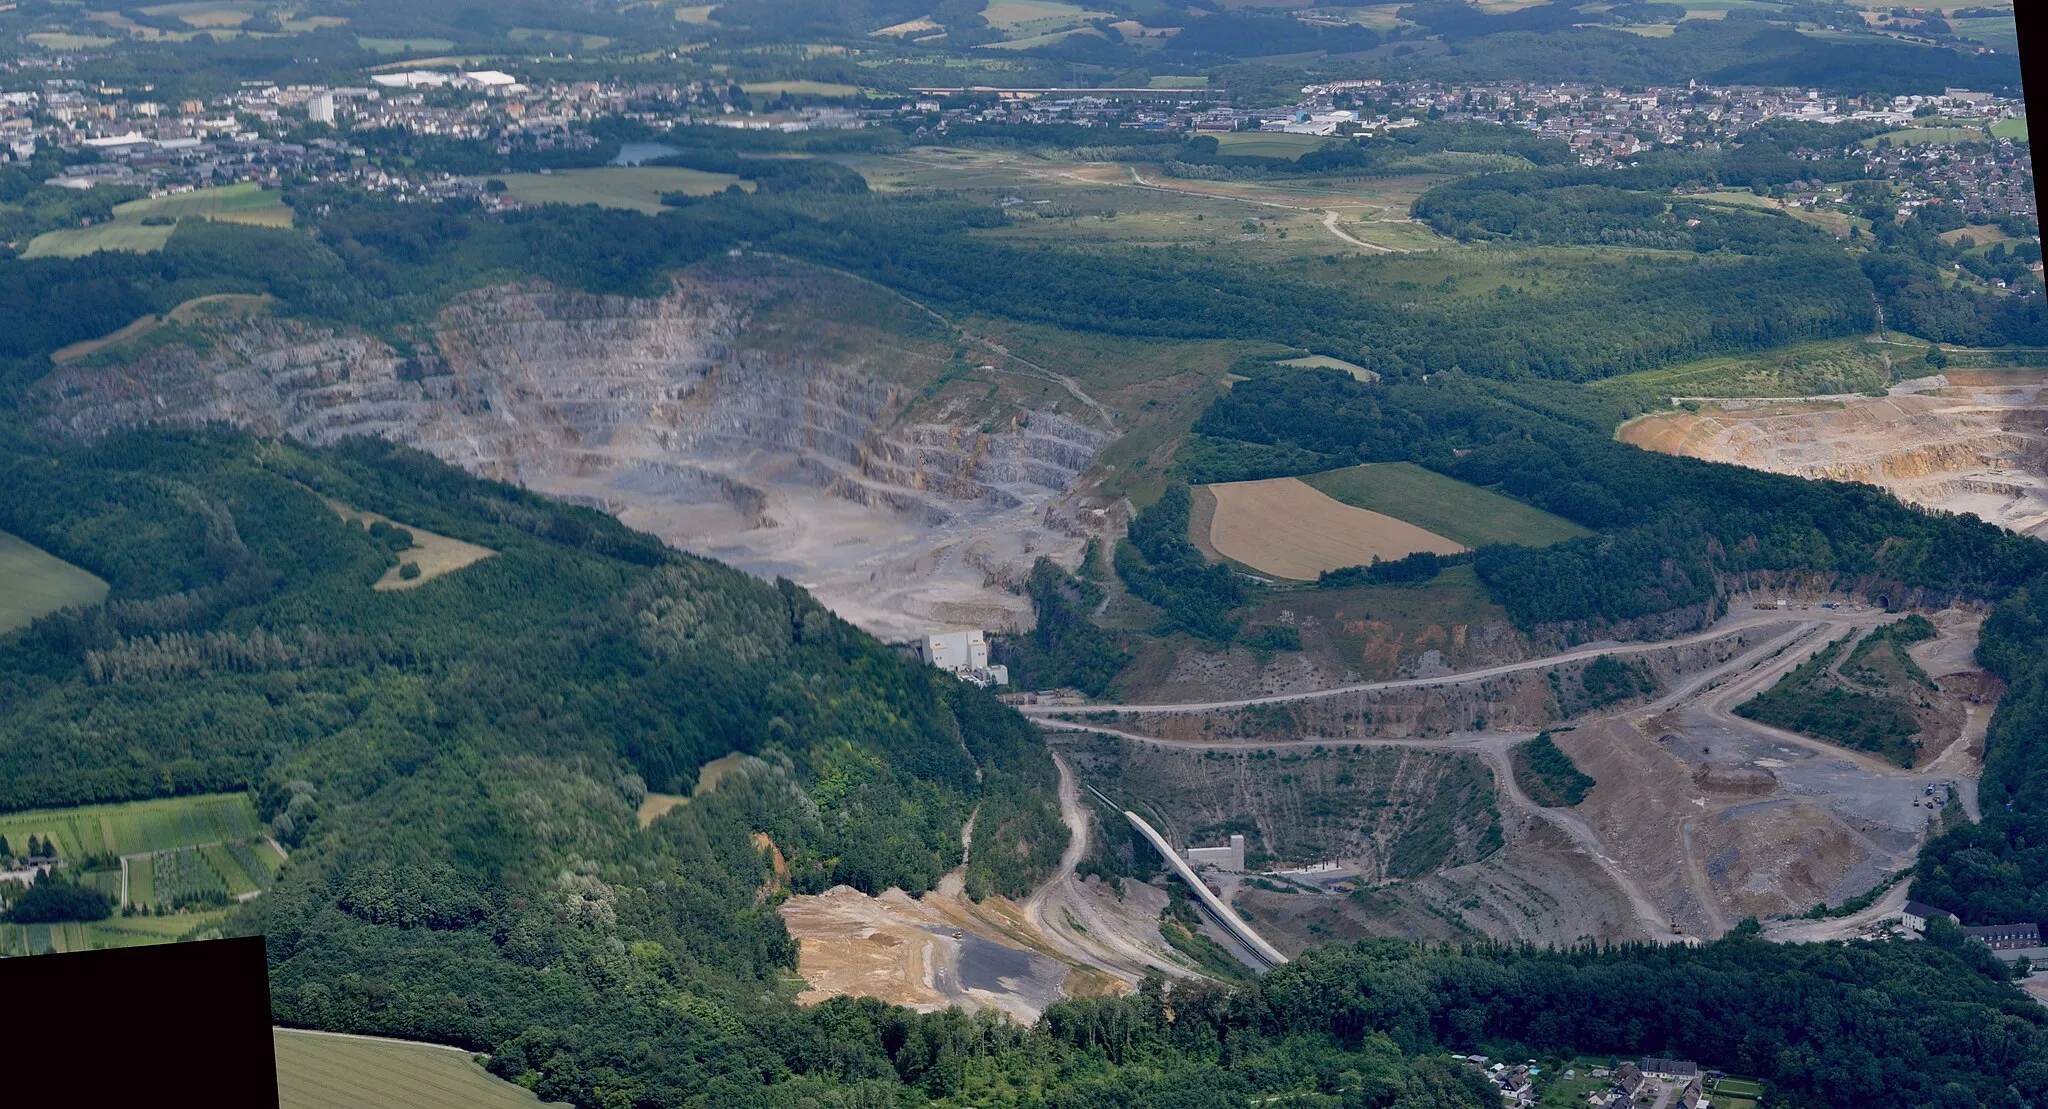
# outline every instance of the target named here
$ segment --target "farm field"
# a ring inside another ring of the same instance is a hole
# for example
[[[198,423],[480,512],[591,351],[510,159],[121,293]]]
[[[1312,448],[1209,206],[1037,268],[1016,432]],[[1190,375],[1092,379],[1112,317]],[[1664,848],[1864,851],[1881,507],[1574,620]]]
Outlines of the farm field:
[[[25,36],[28,41],[45,49],[57,51],[93,49],[110,45],[116,40],[107,37],[57,32],[35,32]]]
[[[1795,205],[1789,205],[1775,199],[1760,197],[1745,191],[1723,191],[1695,195],[1693,199],[1718,204],[1772,211],[1820,228],[1839,237],[1847,237],[1852,226],[1858,226],[1858,220],[1845,213],[1827,209],[1811,210]],[[1867,220],[1859,224],[1863,230],[1868,230]]]
[[[0,635],[25,626],[39,617],[69,606],[96,604],[105,598],[109,589],[108,584],[85,570],[73,566],[10,534],[0,531]]]
[[[1314,151],[1330,139],[1321,136],[1258,132],[1230,132],[1216,135],[1221,153],[1234,156],[1297,159],[1303,154]]]
[[[602,207],[628,209],[656,215],[663,209],[659,199],[663,193],[682,192],[700,196],[718,192],[737,182],[751,191],[751,186],[736,176],[677,167],[620,166],[561,171],[549,174],[526,173],[502,175],[510,195],[525,204],[596,204]]]
[[[1886,140],[1895,146],[1902,146],[1932,143],[1986,142],[1986,130],[1978,126],[1933,126],[1910,128],[1889,132],[1864,141],[1862,146],[1873,147]]]
[[[544,1104],[530,1091],[492,1075],[464,1051],[428,1044],[344,1036],[280,1028],[273,1032],[281,1109],[533,1109]]]
[[[395,54],[446,51],[455,45],[451,40],[428,37],[401,39],[358,36],[357,43],[362,49],[381,54]]]
[[[156,16],[172,16],[189,26],[201,29],[239,27],[253,17],[262,5],[244,0],[201,0],[201,2],[189,2],[155,5],[139,9],[146,14]]]
[[[979,49],[992,50],[1021,51],[1055,44],[1070,37],[1081,36],[1100,37],[1100,32],[1091,27],[1084,26],[1067,28],[1027,37],[983,44]]]
[[[171,224],[145,226],[141,220],[152,218],[180,219],[202,218],[285,229],[292,225],[292,210],[283,205],[279,194],[249,182],[127,202],[114,207],[112,220],[90,227],[48,231],[32,240],[22,255],[26,258],[49,256],[80,257],[102,250],[148,253],[161,249],[176,228]]]
[[[836,98],[847,98],[861,96],[862,90],[858,85],[807,80],[780,81],[749,83],[742,86],[746,94],[773,96],[786,93],[791,95]]]
[[[1939,238],[1952,245],[1957,245],[1962,238],[1968,237],[1976,247],[1986,247],[1999,242],[2012,241],[2006,233],[1994,223],[1968,226],[1940,234]]]
[[[1858,339],[1805,342],[1757,354],[1711,357],[1666,368],[1613,377],[1592,383],[1592,389],[1645,390],[1659,397],[1799,397],[1882,391],[1893,379],[1884,347]]]
[[[1449,555],[1465,549],[1461,544],[1396,518],[1347,505],[1295,478],[1207,485],[1217,502],[1208,538],[1210,545],[1221,555],[1265,573],[1296,580],[1312,580],[1324,571],[1400,558],[1423,550]]]
[[[613,41],[606,36],[528,27],[515,27],[506,34],[509,39],[537,48],[594,51],[601,50]]]
[[[1360,465],[1302,478],[1303,483],[1344,504],[1389,516],[1471,548],[1501,542],[1537,547],[1592,534],[1567,520],[1477,486],[1467,484],[1407,462]]]
[[[0,815],[0,834],[19,847],[32,834],[45,839],[55,837],[61,860],[95,854],[129,855],[176,850],[200,844],[255,839],[262,833],[255,809],[245,794],[214,794],[52,810],[34,810]]]
[[[159,917],[147,915],[128,917],[117,915],[106,920],[88,923],[74,922],[28,925],[0,924],[0,957],[6,957],[142,946],[175,942],[191,932],[216,925],[227,916],[226,909]]]
[[[1056,0],[991,0],[982,13],[988,25],[1014,38],[1034,36],[1085,24],[1092,19],[1116,17],[1111,13],[1096,11]]]
[[[497,551],[394,521],[375,513],[358,511],[337,503],[328,502],[345,519],[355,520],[367,526],[380,522],[403,528],[413,536],[413,546],[399,553],[400,563],[386,572],[372,587],[381,592],[416,588],[444,575],[494,556]],[[403,566],[418,565],[420,573],[412,578],[403,577]]]

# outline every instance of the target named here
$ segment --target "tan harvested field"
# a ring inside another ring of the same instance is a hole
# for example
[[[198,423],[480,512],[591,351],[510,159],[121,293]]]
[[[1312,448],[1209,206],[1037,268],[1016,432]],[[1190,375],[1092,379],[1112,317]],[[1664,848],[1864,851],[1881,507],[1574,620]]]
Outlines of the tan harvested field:
[[[1319,368],[1339,370],[1364,383],[1370,384],[1379,382],[1379,374],[1347,361],[1323,355],[1309,355],[1309,356],[1284,360],[1276,364],[1294,367]]]
[[[1348,506],[1293,478],[1218,484],[1207,487],[1216,497],[1217,505],[1208,540],[1219,553],[1260,571],[1295,580],[1312,580],[1325,570],[1369,564],[1375,557],[1391,561],[1422,550],[1446,555],[1467,549],[1454,541],[1393,517]]]
[[[372,587],[378,591],[393,591],[417,588],[439,577],[497,555],[496,551],[474,544],[429,532],[375,513],[355,510],[330,500],[330,506],[345,518],[359,521],[366,526],[381,521],[403,528],[412,534],[414,546],[399,553],[400,563],[389,570]],[[407,579],[401,576],[406,564],[417,564],[421,572],[418,577]]]
[[[689,797],[685,795],[650,792],[644,796],[637,810],[636,815],[639,827],[646,828],[661,817],[676,808],[688,802]]]
[[[528,1090],[490,1074],[462,1051],[434,1045],[344,1036],[279,1028],[273,1031],[280,1109],[534,1109],[545,1104]]]

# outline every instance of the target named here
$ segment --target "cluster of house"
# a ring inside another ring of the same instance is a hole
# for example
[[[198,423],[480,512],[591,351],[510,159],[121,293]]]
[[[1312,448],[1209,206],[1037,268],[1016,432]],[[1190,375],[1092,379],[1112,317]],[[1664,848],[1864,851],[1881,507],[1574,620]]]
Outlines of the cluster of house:
[[[59,76],[0,92],[0,161],[33,159],[39,149],[92,150],[115,168],[65,173],[63,184],[144,183],[178,175],[201,184],[292,175],[364,177],[359,146],[283,142],[283,132],[307,121],[345,128],[380,129],[548,149],[590,145],[589,124],[597,119],[627,119],[662,130],[695,124],[789,131],[848,128],[909,119],[935,137],[956,125],[1063,124],[1173,132],[1274,131],[1340,137],[1392,132],[1431,119],[1520,127],[1567,142],[1587,165],[1613,165],[1661,143],[1711,149],[1773,119],[1828,124],[1859,120],[1896,127],[2025,117],[2024,102],[1956,88],[1937,96],[1826,97],[1811,89],[1691,84],[1628,89],[1580,83],[1351,79],[1306,86],[1295,104],[1264,109],[1235,106],[1226,91],[1201,89],[922,89],[900,102],[798,104],[776,85],[744,87],[723,79],[671,82],[525,81],[505,71],[419,68],[372,73],[361,86],[287,85],[256,81],[214,98],[160,102],[150,84],[128,89]],[[1952,140],[1879,147],[1866,154],[1866,172],[1897,184],[1902,215],[1923,204],[1956,204],[1971,218],[2036,217],[2031,164],[2015,143],[2005,139],[1963,152]],[[1808,207],[1828,200],[1814,189]],[[358,179],[368,188],[400,186]]]
[[[1694,1062],[1653,1056],[1615,1068],[1595,1067],[1589,1071],[1591,1078],[1611,1080],[1607,1088],[1586,1094],[1587,1104],[1595,1109],[1626,1109],[1643,1096],[1668,1090],[1666,1105],[1673,1109],[1700,1109],[1709,1105],[1705,1089],[1707,1077]],[[1452,1056],[1480,1072],[1499,1090],[1503,1109],[1530,1109],[1541,1101],[1535,1082],[1542,1072],[1533,1062],[1519,1065],[1492,1062],[1484,1055]],[[1573,1078],[1576,1072],[1567,1069],[1562,1077]]]
[[[54,847],[39,850],[21,858],[0,857],[0,883],[15,882],[25,887],[34,885],[39,878],[52,870],[57,863]]]
[[[1591,1078],[1612,1080],[1608,1088],[1587,1094],[1587,1103],[1595,1109],[1623,1109],[1634,1104],[1639,1095],[1661,1083],[1673,1092],[1667,1104],[1674,1109],[1698,1109],[1709,1104],[1704,1091],[1705,1076],[1693,1062],[1664,1058],[1646,1058],[1637,1063],[1626,1063],[1617,1068],[1597,1067],[1590,1069]],[[1542,1071],[1532,1062],[1520,1065],[1492,1062],[1484,1055],[1452,1056],[1482,1073],[1498,1088],[1504,1109],[1530,1109],[1542,1100],[1535,1083]],[[1574,1071],[1563,1072],[1566,1078],[1574,1077]]]
[[[1962,931],[1969,938],[1985,944],[1995,951],[2021,950],[2043,947],[2039,923],[2016,923],[1995,925],[1962,927]],[[1907,931],[1923,935],[1930,920],[1941,917],[1959,925],[1959,918],[1954,914],[1917,900],[1908,900],[1901,911],[1901,923]]]
[[[1654,1083],[1665,1083],[1678,1088],[1667,1104],[1674,1109],[1700,1109],[1708,1104],[1704,1089],[1704,1078],[1696,1064],[1688,1061],[1653,1057],[1634,1064],[1624,1064],[1612,1072],[1613,1083],[1603,1100],[1588,1100],[1597,1109],[1603,1106],[1625,1107],[1633,1104],[1646,1087]]]

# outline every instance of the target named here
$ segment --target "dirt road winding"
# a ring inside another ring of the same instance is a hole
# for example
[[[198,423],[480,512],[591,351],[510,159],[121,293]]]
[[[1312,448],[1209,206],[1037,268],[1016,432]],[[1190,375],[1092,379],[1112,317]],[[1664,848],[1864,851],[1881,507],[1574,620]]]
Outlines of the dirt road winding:
[[[1858,635],[1894,616],[1874,610],[1806,610],[1795,614],[1770,609],[1725,620],[1709,631],[1663,642],[1582,648],[1547,657],[1436,678],[1363,683],[1312,692],[1172,705],[1104,705],[1087,707],[1139,714],[1226,711],[1251,705],[1310,700],[1360,691],[1445,686],[1607,654],[1629,654],[1718,638],[1742,628],[1791,623],[1791,628],[1723,662],[1686,677],[1657,699],[1614,715],[1644,723],[1681,707],[1700,710],[1717,725],[1797,746],[1876,778],[1916,780],[1937,773],[1959,776],[1956,760],[1945,758],[1917,772],[1862,753],[1736,716],[1732,707],[1780,679],[1845,628]],[[1489,763],[1504,805],[1557,828],[1598,865],[1627,900],[1644,932],[1660,942],[1674,941],[1673,920],[1613,856],[1594,827],[1574,811],[1538,806],[1522,792],[1511,771],[1509,749],[1534,734],[1483,732],[1418,739],[1388,738],[1311,738],[1228,742],[1231,749],[1276,749],[1306,747],[1398,747],[1478,754]],[[1692,818],[1679,825],[1683,858],[1672,860],[1715,934],[1731,926],[1693,844]],[[1159,747],[1188,750],[1216,750],[1217,742],[1165,739],[1081,720],[1049,718],[1056,709],[1036,706],[1037,722],[1046,729],[1086,731]],[[1879,912],[1895,898],[1888,896],[1867,912],[1844,920],[1823,922],[1830,933],[1855,928],[1871,912]],[[1062,760],[1063,809],[1073,774]],[[1875,855],[1883,853],[1866,839],[1865,844]]]

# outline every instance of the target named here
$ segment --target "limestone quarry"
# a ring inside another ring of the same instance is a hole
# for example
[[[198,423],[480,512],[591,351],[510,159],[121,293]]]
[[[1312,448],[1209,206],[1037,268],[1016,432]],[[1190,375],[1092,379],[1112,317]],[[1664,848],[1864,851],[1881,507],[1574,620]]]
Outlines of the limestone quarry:
[[[2038,371],[1958,371],[1896,383],[1882,398],[1855,395],[1779,400],[1707,400],[1694,412],[1648,417],[1623,426],[1622,440],[1652,450],[1805,477],[1870,483],[1886,488],[1906,502],[1928,508],[1971,514],[2027,535],[2048,536],[2048,401],[2042,395],[2048,375]]]
[[[662,298],[589,295],[533,284],[480,289],[458,297],[435,318],[428,340],[406,353],[370,335],[266,317],[221,330],[211,350],[163,345],[130,362],[66,365],[41,384],[35,403],[48,430],[87,440],[133,425],[224,422],[317,444],[369,434],[415,446],[472,472],[605,510],[680,547],[804,585],[841,616],[886,639],[905,640],[938,623],[1005,629],[1029,623],[1028,603],[1006,590],[1041,553],[1075,560],[1085,536],[1077,479],[1109,438],[1103,418],[1083,403],[1068,413],[956,404],[932,407],[917,387],[943,370],[950,336],[891,326],[886,304],[859,325],[819,318],[819,276],[766,266],[740,274],[683,276]],[[835,288],[825,303],[862,303],[862,297]]]

